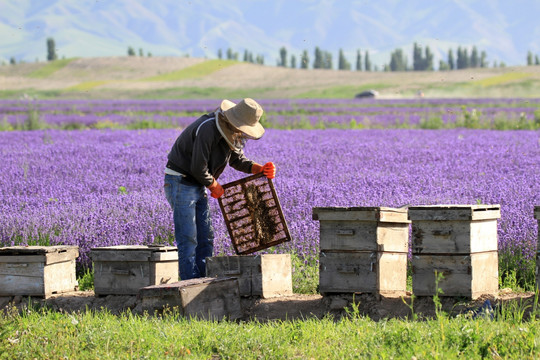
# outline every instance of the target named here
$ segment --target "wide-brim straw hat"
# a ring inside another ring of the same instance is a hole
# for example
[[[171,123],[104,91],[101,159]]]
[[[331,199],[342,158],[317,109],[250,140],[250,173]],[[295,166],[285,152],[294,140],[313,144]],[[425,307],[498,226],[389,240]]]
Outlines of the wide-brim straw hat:
[[[232,126],[254,139],[259,139],[264,134],[265,130],[259,121],[263,113],[262,107],[254,100],[250,98],[245,98],[237,104],[226,99],[222,101],[220,107],[227,119],[227,120]]]

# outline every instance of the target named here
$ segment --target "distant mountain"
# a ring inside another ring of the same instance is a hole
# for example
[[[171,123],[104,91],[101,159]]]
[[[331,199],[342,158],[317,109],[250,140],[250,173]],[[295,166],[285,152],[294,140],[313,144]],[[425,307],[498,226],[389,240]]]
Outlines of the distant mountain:
[[[445,59],[449,48],[456,50],[458,46],[476,47],[487,52],[489,61],[503,61],[508,65],[524,65],[528,50],[540,55],[540,1],[532,0],[411,0],[407,1],[391,0],[370,1],[366,0],[295,0],[207,0],[203,1],[171,0],[150,1],[134,0],[9,0],[0,2],[0,60],[8,61],[10,57],[30,62],[36,59],[43,61],[46,55],[46,37],[54,37],[60,57],[126,56],[128,46],[156,56],[186,56],[215,58],[219,48],[225,53],[229,47],[238,53],[241,60],[245,49],[265,56],[265,64],[275,65],[279,56],[279,49],[283,46],[298,58],[303,50],[307,50],[312,63],[315,46],[332,53],[336,65],[338,50],[342,48],[349,61],[354,65],[357,49],[369,50],[372,61],[380,66],[389,62],[389,53],[398,47],[404,49],[411,63],[412,45],[415,41],[424,46],[429,45],[438,64],[439,57]]]

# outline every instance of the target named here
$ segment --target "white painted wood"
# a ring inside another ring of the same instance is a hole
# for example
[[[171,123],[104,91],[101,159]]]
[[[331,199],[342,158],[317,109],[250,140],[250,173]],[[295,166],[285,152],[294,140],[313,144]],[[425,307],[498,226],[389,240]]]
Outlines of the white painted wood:
[[[75,272],[75,259],[78,255],[78,248],[73,246],[64,246],[44,247],[34,246],[32,247],[14,247],[2,248],[0,252],[0,296],[38,296],[46,298],[52,295],[76,290],[78,285]]]
[[[456,220],[481,220],[496,219],[500,218],[500,205],[428,205],[424,206],[412,206],[408,208],[408,218],[413,221],[417,220],[447,221]]]
[[[312,211],[313,215],[313,220],[326,221],[367,221],[390,222],[408,223],[407,214],[407,209],[403,208],[371,207],[314,207]]]
[[[436,292],[436,273],[442,274],[443,278],[439,281],[438,288],[444,292],[439,296],[462,296],[474,299],[482,295],[493,295],[498,293],[498,253],[495,251],[480,253],[475,253],[468,255],[414,255],[412,259],[412,271],[413,293],[417,296],[433,296]]]
[[[141,288],[153,285],[165,284],[178,281],[178,254],[175,247],[139,246],[115,246],[111,247],[93,248],[90,255],[93,261],[94,271],[94,291],[96,295],[116,295],[137,294]]]
[[[321,293],[353,293],[358,292],[381,293],[405,293],[406,289],[406,273],[407,253],[371,252],[321,252],[319,260],[320,265],[319,278],[319,287]]]
[[[498,247],[497,220],[491,220],[474,221],[470,220],[459,220],[435,221],[413,220],[412,225],[412,248],[413,254],[466,254],[489,251],[496,251]]]
[[[249,255],[225,256],[211,257],[207,258],[207,277],[221,277],[232,276],[238,278],[240,296],[259,296],[266,298],[292,295],[292,267],[290,254],[263,254],[261,255]]]

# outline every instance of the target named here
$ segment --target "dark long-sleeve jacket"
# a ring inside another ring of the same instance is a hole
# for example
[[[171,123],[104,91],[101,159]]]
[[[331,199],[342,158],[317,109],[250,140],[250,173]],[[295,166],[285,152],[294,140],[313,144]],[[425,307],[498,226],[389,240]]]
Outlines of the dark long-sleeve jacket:
[[[212,184],[214,178],[218,179],[228,163],[232,167],[237,170],[247,173],[251,173],[253,161],[247,159],[241,150],[237,152],[232,150],[227,143],[218,129],[213,112],[202,116],[183,130],[177,139],[168,155],[168,167],[181,173],[201,184],[207,187]]]

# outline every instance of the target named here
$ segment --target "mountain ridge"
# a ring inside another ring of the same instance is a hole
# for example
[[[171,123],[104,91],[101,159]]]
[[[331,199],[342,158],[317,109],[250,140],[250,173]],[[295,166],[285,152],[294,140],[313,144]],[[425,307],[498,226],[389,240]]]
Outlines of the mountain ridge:
[[[158,2],[144,2],[140,0],[93,1],[55,0],[23,0],[0,4],[0,59],[7,62],[12,55],[18,61],[45,60],[47,37],[54,37],[59,57],[125,56],[128,46],[160,56],[187,56],[216,58],[219,48],[225,53],[229,47],[242,58],[244,50],[264,55],[266,65],[276,65],[280,47],[286,47],[289,55],[294,54],[298,60],[302,50],[307,50],[312,64],[314,47],[331,52],[336,65],[338,51],[342,48],[350,63],[355,64],[356,50],[369,51],[372,61],[380,67],[390,61],[389,53],[397,48],[403,48],[411,63],[412,46],[414,42],[429,46],[435,55],[435,65],[441,59],[445,60],[448,49],[456,50],[458,46],[470,48],[474,45],[488,53],[488,62],[504,62],[508,65],[523,65],[528,51],[540,54],[540,45],[537,40],[540,34],[540,27],[535,18],[540,11],[540,2],[519,0],[509,3],[499,0],[443,0],[435,2],[424,0],[412,0],[406,3],[394,0],[371,2],[364,0],[348,1],[326,0],[300,0],[295,2],[258,0],[229,0],[226,6],[220,0],[196,1],[162,0]]]

